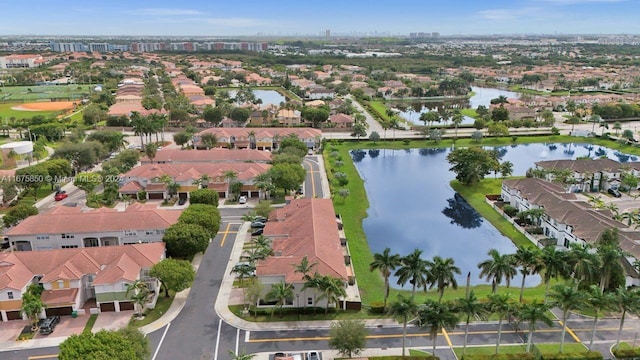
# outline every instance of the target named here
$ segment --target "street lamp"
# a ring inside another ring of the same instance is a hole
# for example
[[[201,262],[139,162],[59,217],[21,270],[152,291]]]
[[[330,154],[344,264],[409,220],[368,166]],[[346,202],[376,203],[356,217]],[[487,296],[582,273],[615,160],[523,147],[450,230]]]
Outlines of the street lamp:
[[[299,298],[300,295],[297,292],[296,294],[297,304],[298,320],[300,320],[300,315],[301,317],[300,313]]]

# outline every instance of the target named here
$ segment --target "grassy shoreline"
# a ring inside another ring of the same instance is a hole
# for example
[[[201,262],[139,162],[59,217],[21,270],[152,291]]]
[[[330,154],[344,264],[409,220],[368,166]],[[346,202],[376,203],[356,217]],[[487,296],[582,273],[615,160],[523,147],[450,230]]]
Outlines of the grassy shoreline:
[[[454,140],[445,140],[436,145],[433,141],[413,140],[406,143],[401,141],[389,141],[373,143],[369,141],[353,142],[330,142],[325,146],[324,157],[325,165],[329,178],[332,171],[340,171],[346,174],[349,182],[345,187],[351,192],[348,198],[335,197],[333,201],[336,212],[343,216],[344,228],[352,256],[352,261],[364,307],[375,301],[383,301],[383,280],[379,273],[369,271],[369,265],[374,258],[361,224],[367,216],[369,205],[363,181],[348,153],[355,149],[402,149],[432,147],[452,147]],[[491,223],[504,235],[511,239],[515,246],[534,246],[531,242],[485,202],[484,198],[486,194],[500,193],[501,179],[485,179],[481,183],[468,187],[454,180],[450,185],[486,219]],[[640,155],[640,148],[604,139],[584,138],[558,135],[541,137],[519,137],[515,144],[535,143],[589,143],[603,146],[631,154]],[[494,146],[514,144],[511,138],[488,138],[478,144],[468,139],[458,139],[454,146]],[[544,285],[531,288],[526,288],[524,294],[527,299],[541,299],[544,294]],[[444,299],[453,299],[465,296],[464,284],[456,290],[446,289]],[[479,298],[485,298],[491,291],[491,286],[488,284],[471,287]],[[515,278],[511,288],[500,287],[499,292],[510,293],[513,298],[519,294],[519,278]],[[433,289],[427,293],[422,292],[416,293],[416,301],[421,301],[438,296]],[[334,159],[329,154],[336,151],[344,164],[338,168],[334,166]],[[408,291],[391,289],[389,298],[392,302],[397,295]],[[332,193],[336,193],[337,188],[332,185]]]

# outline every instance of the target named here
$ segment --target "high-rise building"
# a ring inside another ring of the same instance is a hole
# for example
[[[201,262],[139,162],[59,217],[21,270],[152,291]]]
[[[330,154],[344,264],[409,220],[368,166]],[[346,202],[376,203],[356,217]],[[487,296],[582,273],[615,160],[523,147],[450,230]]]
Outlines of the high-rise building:
[[[330,39],[331,35],[331,31],[332,30],[329,29],[325,30],[325,35],[326,39]]]

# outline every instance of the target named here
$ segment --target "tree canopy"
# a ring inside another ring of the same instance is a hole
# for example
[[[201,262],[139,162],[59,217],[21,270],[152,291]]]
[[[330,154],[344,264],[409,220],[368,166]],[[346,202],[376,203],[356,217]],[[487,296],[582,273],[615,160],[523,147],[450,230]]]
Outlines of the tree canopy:
[[[94,360],[146,360],[150,358],[150,353],[148,341],[141,332],[135,329],[123,329],[116,331],[101,330],[95,334],[89,331],[83,332],[78,335],[72,335],[60,344],[60,351],[58,355],[58,359],[63,360],[73,360],[77,359]]]
[[[447,159],[452,166],[450,170],[456,173],[456,179],[462,183],[467,185],[478,182],[491,172],[495,168],[498,161],[490,151],[477,147],[471,147],[469,148],[458,148],[452,151],[447,157]]]
[[[195,278],[195,272],[192,265],[189,261],[167,258],[156,264],[151,268],[150,275],[160,280],[165,291],[165,296],[169,298],[169,292],[170,290],[176,293],[181,291],[191,286]]]
[[[168,254],[173,257],[186,258],[190,257],[198,253],[205,251],[208,246],[210,237],[210,233],[201,226],[200,225],[178,222],[167,229],[163,237],[163,240],[166,244]]]

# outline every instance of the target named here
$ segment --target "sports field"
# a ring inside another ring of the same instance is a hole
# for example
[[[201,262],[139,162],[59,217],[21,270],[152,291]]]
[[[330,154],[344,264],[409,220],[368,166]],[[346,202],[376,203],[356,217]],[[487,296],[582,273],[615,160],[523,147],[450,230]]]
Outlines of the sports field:
[[[84,85],[73,84],[69,85],[62,85],[6,86],[0,87],[0,102],[34,102],[53,99],[56,100],[69,100],[80,99],[84,96],[89,96],[93,85]]]
[[[21,106],[25,106],[25,103],[0,103],[0,119],[4,122],[5,119],[9,119],[13,117],[17,119],[27,118],[31,118],[36,115],[43,115],[46,117],[52,116],[60,111],[53,110],[44,111],[32,110],[19,110]]]

